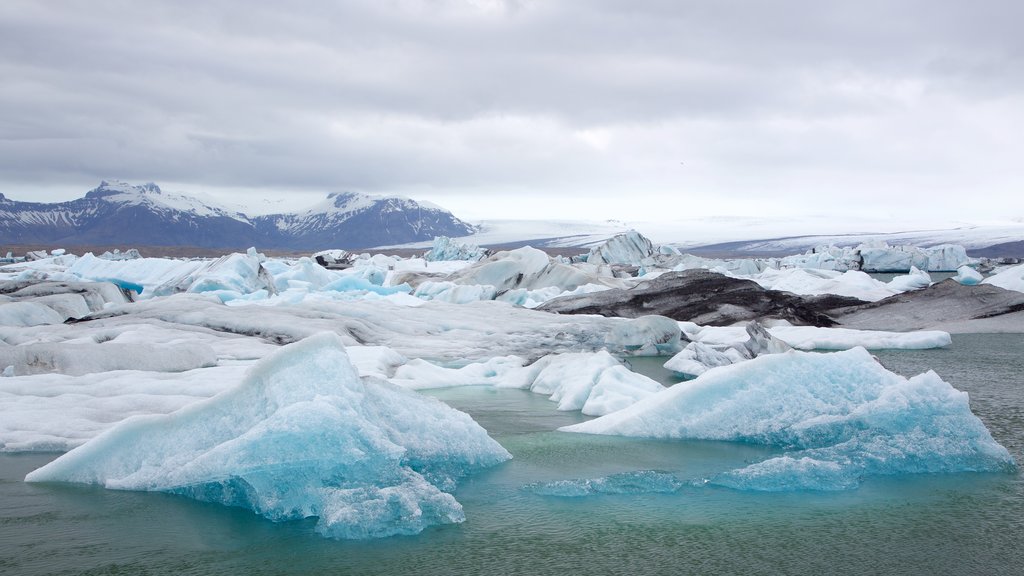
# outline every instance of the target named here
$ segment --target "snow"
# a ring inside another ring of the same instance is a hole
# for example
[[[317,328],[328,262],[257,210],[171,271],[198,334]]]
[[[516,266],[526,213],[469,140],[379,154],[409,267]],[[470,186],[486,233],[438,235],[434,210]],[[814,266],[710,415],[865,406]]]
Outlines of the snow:
[[[1020,292],[1024,292],[1024,264],[1021,264],[1000,270],[987,278],[982,282],[1010,290],[1014,290]]]
[[[136,416],[26,476],[29,482],[73,482],[97,484],[113,489],[169,492],[225,505],[246,507],[274,521],[317,517],[317,531],[331,538],[368,538],[417,533],[432,525],[461,522],[465,517],[460,504],[448,492],[461,476],[506,460],[511,456],[468,416],[441,403],[375,379],[361,380],[350,362],[339,337],[326,333],[283,348],[254,367],[236,387],[170,415]]]
[[[980,420],[970,412],[967,395],[941,380],[933,371],[908,379],[885,370],[862,347],[835,353],[790,352],[762,356],[748,362],[714,369],[691,381],[680,383],[657,395],[600,418],[560,429],[568,432],[660,438],[684,438],[746,442],[783,448],[785,454],[707,479],[712,483],[743,490],[838,490],[856,487],[864,476],[921,473],[1012,470],[1016,467],[1007,449],[996,443]]]

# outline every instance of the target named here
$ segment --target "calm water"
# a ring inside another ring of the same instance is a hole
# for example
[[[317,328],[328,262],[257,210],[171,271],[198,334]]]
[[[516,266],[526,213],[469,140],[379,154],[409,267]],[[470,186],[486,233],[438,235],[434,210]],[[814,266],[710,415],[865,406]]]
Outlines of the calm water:
[[[685,488],[674,494],[594,497],[573,499],[538,496],[522,489],[529,482],[601,476],[622,471],[656,469],[690,480],[771,455],[766,448],[730,443],[647,441],[556,433],[553,428],[583,419],[578,413],[559,413],[542,397],[516,390],[456,389],[436,392],[436,396],[470,413],[515,455],[513,461],[465,481],[456,494],[469,518],[464,524],[431,529],[418,536],[363,542],[340,542],[321,539],[308,521],[274,524],[247,512],[160,494],[120,492],[70,485],[31,485],[21,482],[24,474],[50,460],[54,455],[0,455],[0,574],[581,574],[1024,574],[1024,481],[1019,474],[979,474],[871,479],[853,492],[831,493],[750,494],[715,488]],[[932,368],[953,385],[970,393],[973,410],[1021,464],[1024,458],[1024,336],[963,335],[947,350],[882,352],[877,356],[891,369],[908,375]]]

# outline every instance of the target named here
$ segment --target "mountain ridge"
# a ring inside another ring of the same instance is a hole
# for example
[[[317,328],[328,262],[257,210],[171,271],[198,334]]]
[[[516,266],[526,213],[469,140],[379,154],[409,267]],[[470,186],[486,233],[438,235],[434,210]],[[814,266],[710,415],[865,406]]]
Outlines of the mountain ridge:
[[[251,216],[188,195],[164,192],[154,183],[135,185],[116,180],[105,180],[81,198],[60,203],[16,202],[0,194],[0,244],[49,243],[67,245],[104,244],[116,243],[161,246],[187,245],[212,248],[239,248],[251,246],[280,249],[366,248],[382,244],[424,241],[440,235],[463,236],[474,232],[475,228],[440,207],[397,196],[377,197],[353,192],[331,193],[325,201],[301,211]]]

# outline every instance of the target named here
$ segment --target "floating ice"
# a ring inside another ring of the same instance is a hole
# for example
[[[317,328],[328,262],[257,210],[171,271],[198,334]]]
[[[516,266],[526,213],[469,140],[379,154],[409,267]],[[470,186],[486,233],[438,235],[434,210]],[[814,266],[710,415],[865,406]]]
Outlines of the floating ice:
[[[436,401],[376,379],[359,379],[337,335],[321,334],[285,348],[256,365],[239,385],[211,399],[167,415],[136,417],[123,423],[28,475],[26,481],[61,481],[99,484],[112,489],[163,491],[227,505],[247,507],[274,521],[318,517],[317,531],[331,538],[365,538],[418,533],[430,525],[464,521],[462,507],[447,491],[461,475],[507,460],[511,456],[467,415]]]
[[[527,491],[542,496],[569,497],[582,497],[600,495],[622,495],[660,493],[673,493],[683,487],[684,483],[671,474],[652,470],[620,473],[598,478],[566,480],[528,484],[522,488]]]
[[[629,230],[628,232],[614,236],[602,244],[591,249],[587,258],[587,263],[625,264],[639,266],[643,265],[645,259],[651,257],[654,253],[653,245],[650,240],[634,230]]]
[[[1024,292],[1024,263],[1018,265],[1003,269],[985,279],[983,283],[1000,287],[1009,290],[1014,290],[1020,292]]]
[[[392,382],[409,389],[422,389],[460,386],[487,385],[504,388],[521,388],[545,395],[558,404],[558,410],[567,411],[579,410],[588,415],[603,415],[623,408],[664,389],[662,385],[647,377],[631,371],[606,351],[594,353],[573,353],[548,355],[529,365],[524,358],[513,356],[498,357],[456,368],[445,368],[416,358],[396,369]]]
[[[447,280],[459,284],[492,286],[498,295],[514,288],[535,289],[553,287],[557,287],[563,290],[572,290],[585,284],[600,283],[598,278],[572,266],[555,261],[542,251],[528,246],[514,250],[499,252],[469,267],[452,274]]]
[[[894,277],[887,285],[897,292],[904,292],[923,289],[928,287],[931,283],[930,275],[926,272],[912,266],[908,274]]]
[[[488,251],[473,244],[465,243],[458,243],[450,238],[444,236],[434,237],[432,248],[424,255],[424,259],[428,261],[477,261],[487,256]]]
[[[971,471],[1008,471],[1016,467],[1007,449],[996,443],[980,420],[970,412],[967,395],[949,386],[932,371],[907,379],[886,370],[861,347],[849,351],[823,354],[794,351],[758,357],[751,361],[709,371],[696,379],[675,385],[664,392],[606,416],[568,427],[564,431],[644,437],[728,440],[778,446],[788,450],[786,454],[711,478],[712,482],[736,488],[756,490],[841,489],[857,486],[862,476]]]
[[[775,326],[767,330],[775,337],[797,349],[804,350],[846,350],[857,347],[863,347],[870,350],[895,349],[905,349],[909,350],[939,348],[950,345],[952,341],[949,332],[934,330],[924,330],[909,332],[899,332],[842,328],[828,328],[808,326]],[[692,325],[687,327],[687,338],[714,347],[723,347],[737,344],[744,341],[748,336],[743,327],[734,326],[726,327],[698,326]]]
[[[954,278],[957,282],[963,285],[976,285],[982,282],[984,278],[979,272],[969,266],[964,265],[957,269],[957,274]]]
[[[698,376],[711,368],[728,365],[753,358],[765,354],[776,354],[792,349],[787,343],[772,335],[766,328],[756,321],[746,323],[745,331],[748,336],[746,341],[730,344],[718,350],[700,342],[691,342],[682,350],[664,364],[665,368],[684,376]]]

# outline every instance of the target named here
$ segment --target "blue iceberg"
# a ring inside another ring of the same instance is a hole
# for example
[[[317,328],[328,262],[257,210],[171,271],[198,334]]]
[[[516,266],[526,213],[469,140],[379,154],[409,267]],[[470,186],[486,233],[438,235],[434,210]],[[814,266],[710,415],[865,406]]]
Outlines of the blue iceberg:
[[[783,448],[783,455],[711,477],[708,482],[743,490],[839,490],[857,487],[864,476],[926,473],[1014,471],[1015,464],[1008,451],[994,440],[982,422],[970,411],[967,394],[953,388],[932,371],[908,379],[885,370],[863,347],[828,354],[793,351],[759,357],[744,363],[712,369],[692,381],[681,383],[627,408],[597,419],[561,429],[574,432],[662,438],[684,438],[739,441]]]
[[[239,385],[207,401],[194,404],[172,414],[134,417],[28,475],[26,481],[54,481],[99,484],[112,489],[160,491],[185,495],[195,499],[248,508],[273,521],[318,517],[317,532],[332,538],[368,538],[417,533],[431,525],[464,521],[463,508],[449,492],[461,476],[506,460],[511,456],[467,415],[433,399],[399,388],[383,380],[358,377],[337,334],[320,334],[285,347],[253,367]]]

